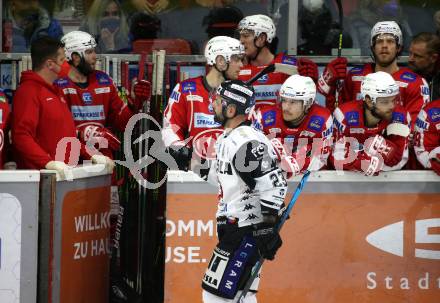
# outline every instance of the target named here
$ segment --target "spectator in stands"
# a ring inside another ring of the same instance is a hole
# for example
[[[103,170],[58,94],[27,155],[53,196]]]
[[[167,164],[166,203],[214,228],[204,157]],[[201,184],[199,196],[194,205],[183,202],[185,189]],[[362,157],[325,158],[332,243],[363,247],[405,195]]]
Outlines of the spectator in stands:
[[[158,33],[161,28],[161,21],[156,16],[150,15],[144,12],[138,12],[133,14],[130,20],[130,38],[132,42],[141,39],[158,39]]]
[[[430,100],[435,100],[440,98],[440,37],[435,34],[426,32],[423,32],[416,35],[411,42],[409,53],[408,65],[414,72],[423,77],[428,82],[430,93]]]
[[[118,1],[116,0],[95,0],[92,4],[90,8],[83,24],[81,25],[80,30],[87,32],[96,38],[97,44],[97,51],[101,53],[119,53],[128,52],[130,47],[129,36],[129,28],[126,16],[122,10]]]
[[[440,99],[437,99],[426,105],[421,111],[416,122],[414,138],[414,147],[417,158],[424,168],[431,169],[435,171],[440,176]]]
[[[358,7],[348,18],[349,24],[346,28],[350,29],[350,35],[353,41],[353,48],[360,49],[361,55],[366,56],[370,54],[370,46],[368,42],[371,30],[376,23],[382,20],[389,20],[396,21],[399,25],[401,29],[404,43],[402,46],[402,52],[407,53],[409,46],[410,37],[412,36],[412,32],[405,16],[403,16],[402,10],[398,0],[364,0],[358,2]]]
[[[238,23],[242,20],[244,16],[240,9],[236,7],[232,6],[225,6],[211,9],[208,15],[204,17],[202,22],[202,26],[206,26],[206,32],[208,35],[208,40],[216,36],[228,36],[234,38],[235,36]]]
[[[38,38],[44,36],[49,36],[59,40],[62,37],[63,31],[59,22],[51,17],[48,11],[42,6],[38,0],[11,0],[6,7],[5,12],[5,22],[12,22],[12,52],[29,52],[29,49],[32,42]]]
[[[304,1],[299,14],[299,26],[301,30],[301,38],[305,41],[298,46],[298,55],[332,55],[332,49],[337,49],[339,45],[339,41],[340,25],[333,21],[331,13],[329,9],[323,2],[318,5],[311,5],[315,2],[308,2]],[[352,48],[352,39],[347,33],[343,33],[342,46],[344,48]]]
[[[397,100],[399,93],[399,86],[390,74],[380,71],[365,76],[361,85],[361,93],[363,102],[353,101],[341,104],[334,112],[334,122],[335,142],[333,153],[330,159],[334,167],[338,170],[350,170],[362,172],[367,176],[376,175],[381,171],[398,170],[404,166],[408,158],[408,143],[410,131],[409,124],[411,119],[407,110],[397,104]]]
[[[107,161],[105,156],[88,154],[83,145],[74,145],[80,141],[75,140],[76,132],[73,120],[64,98],[60,97],[53,83],[62,71],[62,66],[65,60],[63,44],[58,40],[48,37],[42,37],[35,40],[31,46],[31,55],[33,70],[22,72],[21,82],[14,96],[12,116],[13,120],[12,129],[12,139],[18,168],[31,169],[54,169],[62,175],[68,168],[67,164],[76,165],[74,155],[79,146],[83,156],[91,159],[93,163],[105,163],[109,171],[113,169],[113,162]],[[63,144],[62,139],[70,141],[67,146]]]

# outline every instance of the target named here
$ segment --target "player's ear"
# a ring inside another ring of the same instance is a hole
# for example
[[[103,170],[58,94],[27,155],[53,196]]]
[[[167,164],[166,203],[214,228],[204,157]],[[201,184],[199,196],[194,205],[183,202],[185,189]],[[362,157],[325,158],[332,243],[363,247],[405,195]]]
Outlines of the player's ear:
[[[219,55],[219,56],[216,57],[216,65],[217,69],[221,71],[225,71],[227,68],[227,63],[224,57]]]

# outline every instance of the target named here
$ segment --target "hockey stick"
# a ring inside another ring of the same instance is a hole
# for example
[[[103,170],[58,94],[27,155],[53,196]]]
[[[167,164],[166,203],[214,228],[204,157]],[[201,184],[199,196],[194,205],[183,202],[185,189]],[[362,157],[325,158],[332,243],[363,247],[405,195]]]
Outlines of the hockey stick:
[[[339,16],[340,33],[339,34],[338,54],[338,58],[342,57],[341,56],[342,49],[343,31],[343,10],[341,0],[335,0],[338,8]],[[337,82],[337,86],[335,94],[335,107],[338,107],[339,92],[342,86],[342,80],[338,80]]]
[[[261,77],[267,74],[275,72],[283,73],[289,75],[293,75],[298,73],[297,69],[298,68],[294,65],[279,63],[272,63],[263,69],[246,82],[246,84],[252,84]]]
[[[286,209],[282,215],[278,224],[276,228],[279,232],[289,216],[307,181],[310,175],[311,171],[307,170],[304,174],[297,187]],[[265,259],[261,257],[253,267],[251,274],[245,286],[236,303],[241,303],[249,291],[251,286],[258,275]]]

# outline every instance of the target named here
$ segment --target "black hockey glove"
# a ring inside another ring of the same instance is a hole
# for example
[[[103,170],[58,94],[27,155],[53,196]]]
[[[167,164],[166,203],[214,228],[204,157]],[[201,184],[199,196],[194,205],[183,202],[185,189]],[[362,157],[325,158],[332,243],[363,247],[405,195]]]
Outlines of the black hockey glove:
[[[277,251],[282,245],[282,241],[277,229],[274,225],[266,223],[261,223],[253,226],[254,228],[253,232],[253,236],[256,241],[257,246],[261,257],[269,260],[273,260],[275,256]]]
[[[188,146],[174,145],[170,145],[168,149],[169,154],[174,158],[177,164],[179,170],[188,171],[192,154],[192,149],[187,147]]]

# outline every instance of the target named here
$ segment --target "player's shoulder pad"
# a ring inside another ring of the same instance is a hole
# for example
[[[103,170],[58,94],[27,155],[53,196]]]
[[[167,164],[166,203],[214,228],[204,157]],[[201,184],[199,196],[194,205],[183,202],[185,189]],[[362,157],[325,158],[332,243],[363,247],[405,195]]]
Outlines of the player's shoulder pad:
[[[185,80],[180,83],[181,87],[181,92],[184,93],[192,93],[196,92],[197,88],[196,79],[189,79]]]
[[[332,115],[331,111],[327,108],[317,103],[313,103],[309,110],[309,114],[312,115],[319,115],[326,119],[330,116]]]
[[[110,76],[104,72],[100,71],[101,70],[96,70],[95,73],[95,77],[98,84],[103,85],[109,85],[113,82]]]
[[[297,58],[295,56],[284,54],[283,53],[280,59],[280,63],[291,65],[297,65]]]
[[[392,117],[390,123],[395,123],[408,124],[407,118],[408,114],[407,110],[405,109],[401,106],[396,106],[392,113]]]
[[[430,122],[436,123],[440,121],[440,106],[432,106],[425,109],[427,116]],[[438,103],[440,103],[439,101]]]
[[[67,76],[65,77],[59,78],[56,80],[55,80],[54,84],[59,87],[61,87],[59,88],[65,87],[69,85],[70,80]]]
[[[357,65],[359,66],[354,66],[350,69],[348,73],[352,75],[359,75],[363,73],[365,68],[365,66],[363,65]]]
[[[269,109],[271,110],[266,110],[262,112],[262,121],[263,127],[268,127],[272,126],[276,124],[276,110],[274,109]]]

